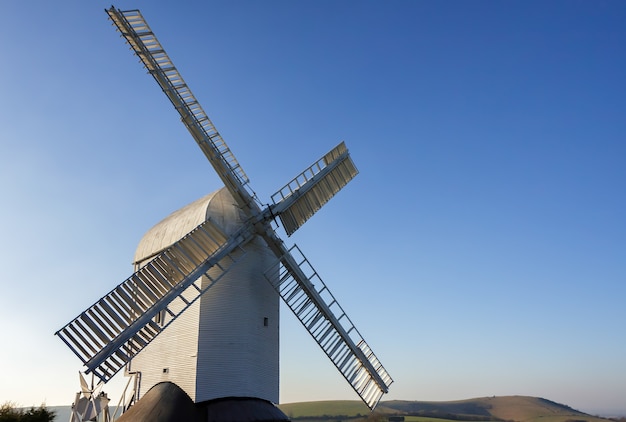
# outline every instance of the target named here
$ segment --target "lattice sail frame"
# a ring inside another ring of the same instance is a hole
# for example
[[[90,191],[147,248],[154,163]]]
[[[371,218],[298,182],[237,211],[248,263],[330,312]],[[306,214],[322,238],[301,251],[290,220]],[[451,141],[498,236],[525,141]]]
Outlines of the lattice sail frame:
[[[208,219],[178,241],[155,256],[152,260],[62,328],[56,333],[80,359],[87,368],[87,372],[92,372],[102,381],[107,382],[127,363],[228,271],[245,254],[241,246],[252,238],[252,234],[241,231],[230,237],[226,236]],[[203,290],[198,280],[204,273],[211,282]],[[211,268],[219,268],[219,272],[212,277],[205,273]],[[164,312],[165,318],[160,324],[156,322],[157,315]]]
[[[296,280],[285,259],[279,259],[265,274],[266,278],[339,371],[367,405],[373,410],[385,392],[379,385],[390,385],[393,381],[387,372],[316,271],[298,247],[295,245],[289,250],[291,258],[295,259],[306,278],[306,284]],[[372,366],[375,371],[374,375],[369,371]],[[279,277],[273,277],[278,272]]]
[[[274,213],[278,215],[288,236],[295,232],[301,226],[353,178],[359,173],[350,157],[344,142],[342,142],[273,195],[272,199],[275,205]]]
[[[106,382],[208,289],[203,290],[194,282],[210,269],[219,268],[217,277],[212,278],[211,287],[231,267],[244,252],[242,247],[255,236],[261,236],[277,258],[280,280],[272,285],[368,407],[372,410],[393,381],[340,306],[297,247],[288,249],[272,228],[272,222],[279,217],[288,235],[293,233],[358,173],[343,142],[321,158],[273,196],[274,204],[263,209],[250,187],[247,176],[182,78],[138,10],[124,11],[112,7],[105,11],[179,113],[183,122],[239,206],[248,218],[239,231],[228,238],[209,220],[156,256],[154,260],[117,287],[56,333],[94,374]],[[153,319],[164,311],[166,322],[162,327]]]
[[[228,146],[191,91],[141,14],[139,10],[121,11],[113,7],[105,10],[116,27],[120,32],[133,51],[140,59],[145,67],[162,89],[180,115],[183,122],[238,204],[245,209],[250,207],[255,194],[248,188],[249,179]]]

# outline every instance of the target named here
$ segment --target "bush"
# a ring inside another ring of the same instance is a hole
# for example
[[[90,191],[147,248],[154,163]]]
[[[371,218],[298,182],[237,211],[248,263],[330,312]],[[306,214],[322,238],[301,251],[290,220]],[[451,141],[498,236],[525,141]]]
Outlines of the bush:
[[[0,422],[52,422],[55,418],[55,412],[47,410],[44,404],[43,404],[37,408],[31,407],[30,409],[26,410],[19,408],[15,403],[7,402],[0,406]]]

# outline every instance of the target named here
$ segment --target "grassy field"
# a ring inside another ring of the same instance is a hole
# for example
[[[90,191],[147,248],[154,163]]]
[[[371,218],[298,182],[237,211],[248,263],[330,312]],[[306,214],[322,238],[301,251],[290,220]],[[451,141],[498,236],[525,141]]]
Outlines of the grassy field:
[[[405,416],[405,422],[468,422],[466,421],[462,421],[446,419],[428,417],[412,416]]]
[[[368,415],[370,412],[366,405],[360,401],[318,401],[316,402],[308,402],[284,404],[278,407],[289,417],[294,418],[314,417],[327,416],[339,416],[354,417],[364,415]]]
[[[540,398],[521,396],[506,396],[504,397],[489,397],[458,401],[438,402],[398,401],[391,401],[381,402],[376,409],[376,414],[383,419],[392,415],[404,416],[406,422],[468,422],[491,421],[540,422],[607,422],[607,419],[599,418],[583,413],[564,405]],[[282,411],[293,420],[310,421],[330,421],[363,419],[370,415],[369,409],[360,401],[319,401],[311,402],[284,404],[279,406]]]

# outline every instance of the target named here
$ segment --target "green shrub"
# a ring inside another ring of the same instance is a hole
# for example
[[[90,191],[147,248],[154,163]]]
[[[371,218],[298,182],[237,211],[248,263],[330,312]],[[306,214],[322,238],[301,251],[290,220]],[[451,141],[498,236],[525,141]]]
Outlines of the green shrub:
[[[41,405],[37,408],[32,407],[26,410],[19,408],[15,403],[7,402],[0,406],[0,422],[52,422],[55,418],[55,412],[47,409],[44,404]]]

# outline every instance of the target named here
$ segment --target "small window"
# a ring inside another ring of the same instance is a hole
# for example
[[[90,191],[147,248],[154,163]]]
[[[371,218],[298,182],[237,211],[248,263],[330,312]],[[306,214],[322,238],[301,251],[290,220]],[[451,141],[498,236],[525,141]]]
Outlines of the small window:
[[[266,317],[264,317],[263,324],[266,328],[269,324],[269,319]]]
[[[169,372],[169,368],[163,368],[163,374],[168,374]]]

